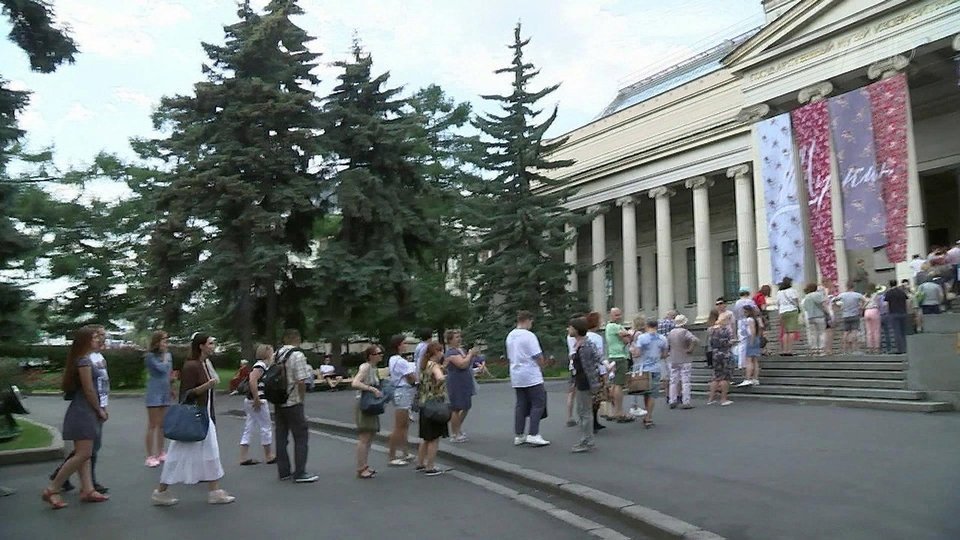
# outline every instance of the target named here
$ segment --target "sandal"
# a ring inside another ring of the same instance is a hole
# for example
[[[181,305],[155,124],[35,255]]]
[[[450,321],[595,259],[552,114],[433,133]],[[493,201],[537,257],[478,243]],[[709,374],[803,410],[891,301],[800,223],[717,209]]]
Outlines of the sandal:
[[[258,460],[251,459],[247,459],[245,460],[240,462],[241,467],[242,466],[247,466],[256,465],[260,463]]]
[[[56,510],[64,508],[68,506],[68,504],[64,502],[60,496],[61,490],[52,490],[46,487],[43,491],[41,496],[42,500],[50,505],[52,509]]]
[[[272,458],[267,460],[266,461],[265,463],[269,465],[276,464],[277,460],[276,456]]]
[[[645,429],[649,429],[655,426],[654,422],[651,420],[644,420],[643,422],[643,426]]]
[[[108,501],[110,497],[102,494],[95,490],[80,494],[80,500],[83,502],[99,503]]]
[[[357,471],[357,477],[363,479],[372,479],[376,475],[376,471],[375,471],[368,466]]]

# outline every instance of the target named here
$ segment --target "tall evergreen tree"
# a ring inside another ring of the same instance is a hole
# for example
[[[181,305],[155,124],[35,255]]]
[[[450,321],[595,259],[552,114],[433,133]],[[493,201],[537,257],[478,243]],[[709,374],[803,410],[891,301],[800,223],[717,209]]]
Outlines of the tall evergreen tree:
[[[6,167],[12,158],[21,153],[17,143],[25,133],[17,125],[16,116],[28,103],[30,93],[11,90],[0,75],[0,271],[22,269],[22,259],[30,252],[30,240],[18,230],[16,224],[10,217],[14,212],[18,195],[17,185],[8,177]],[[43,73],[49,73],[65,62],[73,62],[77,50],[75,42],[65,32],[54,24],[54,12],[47,2],[36,0],[0,0],[0,12],[11,22],[11,30],[8,37],[27,54],[32,70]],[[26,326],[22,319],[29,293],[17,284],[0,277],[0,342],[18,338]]]
[[[531,82],[539,73],[532,63],[525,61],[523,52],[530,39],[521,39],[521,25],[515,27],[511,65],[495,72],[511,75],[511,93],[504,95],[487,95],[482,97],[499,105],[502,112],[482,115],[473,122],[484,134],[479,166],[490,174],[473,185],[469,221],[478,230],[478,238],[474,246],[479,262],[473,267],[471,295],[477,312],[472,330],[496,352],[502,351],[504,336],[514,324],[517,310],[527,310],[533,313],[545,347],[558,348],[568,318],[576,307],[576,296],[565,289],[571,265],[564,263],[563,252],[575,240],[563,230],[566,223],[580,223],[584,218],[564,209],[563,204],[570,194],[561,181],[544,174],[574,164],[569,160],[551,160],[548,156],[566,142],[566,138],[544,141],[544,135],[556,119],[557,107],[541,123],[535,122],[541,111],[537,103],[556,90],[559,84],[531,91]]]
[[[428,206],[437,193],[434,184],[426,180],[417,160],[422,152],[423,128],[420,117],[412,112],[407,101],[398,98],[399,89],[386,87],[389,74],[371,75],[372,58],[355,43],[350,60],[335,63],[342,71],[337,85],[323,106],[323,126],[326,142],[336,160],[336,202],[341,214],[338,230],[317,259],[315,272],[318,325],[328,337],[346,337],[352,331],[370,336],[383,337],[411,327],[417,317],[412,285],[415,274],[422,265],[427,250],[435,245],[440,223],[428,217]]]
[[[194,95],[165,98],[154,118],[158,128],[171,128],[171,136],[160,143],[161,152],[174,167],[172,180],[157,204],[158,210],[176,218],[172,222],[204,230],[200,258],[187,277],[212,283],[220,295],[220,307],[245,355],[252,356],[254,336],[269,342],[276,341],[278,291],[291,276],[290,252],[307,252],[312,220],[322,211],[324,190],[317,169],[310,161],[323,153],[315,133],[319,125],[319,110],[311,87],[320,82],[313,72],[319,55],[309,51],[306,44],[313,39],[290,20],[302,12],[295,0],[271,0],[262,14],[255,12],[245,0],[237,11],[240,21],[225,28],[226,45],[203,44],[212,64],[203,67],[208,79],[195,85]],[[262,325],[254,322],[258,305],[266,305]]]

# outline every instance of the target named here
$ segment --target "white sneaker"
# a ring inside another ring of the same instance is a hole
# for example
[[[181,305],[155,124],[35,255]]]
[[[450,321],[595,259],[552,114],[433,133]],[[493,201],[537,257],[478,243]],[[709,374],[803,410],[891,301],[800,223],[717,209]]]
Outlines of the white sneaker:
[[[742,382],[736,385],[738,387],[744,387],[754,385],[753,380],[749,379],[744,379]]]
[[[752,381],[752,385],[754,386],[758,386],[760,385],[760,381],[757,379],[753,379]]]
[[[172,496],[169,492],[165,491],[161,492],[155,489],[151,496],[151,501],[153,505],[158,506],[169,506],[176,505],[179,501],[178,499]]]
[[[715,400],[711,400],[707,402],[707,404],[708,406],[716,404],[718,402]]]
[[[726,400],[719,404],[722,406],[728,406],[734,403],[730,400]]]
[[[228,494],[224,489],[220,489],[212,491],[208,494],[208,504],[227,504],[231,503],[235,501],[235,497]]]
[[[526,443],[527,439],[526,435],[521,435],[519,436],[515,436],[514,439],[514,445],[516,446],[520,446]]]
[[[526,443],[535,446],[545,446],[550,444],[550,442],[546,440],[540,435],[528,435],[526,438]]]
[[[629,410],[630,415],[634,416],[635,417],[642,417],[648,414],[648,411],[647,411],[641,407],[634,407]]]

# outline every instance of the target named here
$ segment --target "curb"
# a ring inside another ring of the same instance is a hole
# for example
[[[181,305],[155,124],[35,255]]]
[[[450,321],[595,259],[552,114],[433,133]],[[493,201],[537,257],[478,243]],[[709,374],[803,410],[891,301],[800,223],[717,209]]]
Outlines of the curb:
[[[64,444],[60,431],[53,427],[39,422],[31,421],[30,422],[48,430],[52,437],[51,443],[48,447],[13,450],[0,451],[0,466],[61,460],[65,457]]]
[[[676,540],[726,540],[722,536],[629,500],[577,483],[555,476],[459,448],[440,448],[438,455],[451,461],[469,466],[495,476],[501,477],[584,504],[599,512],[626,522],[644,534],[657,538]],[[307,416],[307,423],[312,428],[340,434],[356,435],[355,424]],[[379,432],[374,437],[380,442],[387,442],[389,433]],[[244,416],[243,411],[231,410],[226,413],[233,416]]]

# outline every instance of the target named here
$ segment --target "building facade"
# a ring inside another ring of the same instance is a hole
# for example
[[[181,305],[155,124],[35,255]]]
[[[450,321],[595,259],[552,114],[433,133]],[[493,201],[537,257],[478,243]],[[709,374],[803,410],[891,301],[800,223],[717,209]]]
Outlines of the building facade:
[[[568,202],[569,208],[594,214],[593,222],[576,230],[577,242],[565,257],[579,269],[570,279],[570,287],[587,293],[592,309],[602,312],[613,305],[621,306],[628,317],[641,313],[652,316],[674,308],[697,320],[705,320],[717,297],[734,298],[741,287],[775,286],[764,189],[760,126],[764,120],[891,78],[904,76],[907,82],[904,187],[906,212],[905,231],[907,260],[891,261],[884,246],[853,247],[844,234],[852,217],[845,223],[837,143],[830,143],[830,191],[832,198],[827,220],[832,222],[837,282],[846,283],[861,258],[873,282],[910,276],[909,256],[926,253],[929,245],[948,245],[960,238],[960,93],[957,62],[960,49],[960,0],[765,0],[766,22],[761,28],[730,39],[689,60],[624,89],[598,119],[567,134],[568,140],[555,158],[576,160],[576,164],[558,173],[579,190]],[[824,270],[814,248],[807,212],[797,226],[805,233],[794,257],[805,262],[801,275],[791,276],[798,285],[822,279]]]

